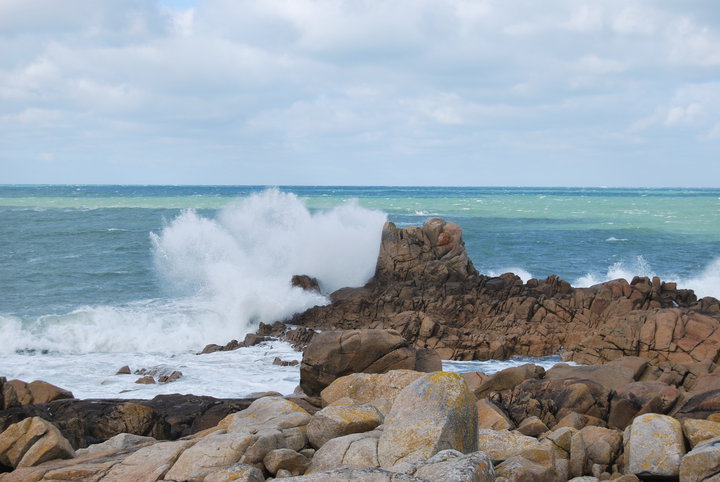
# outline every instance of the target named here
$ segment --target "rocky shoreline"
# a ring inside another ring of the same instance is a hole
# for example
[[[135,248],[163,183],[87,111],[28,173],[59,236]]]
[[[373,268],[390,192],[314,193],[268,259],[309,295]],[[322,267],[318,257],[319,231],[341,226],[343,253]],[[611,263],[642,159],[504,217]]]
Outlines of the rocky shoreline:
[[[523,283],[515,274],[487,277],[478,273],[467,256],[458,225],[433,218],[422,227],[396,228],[391,222],[385,225],[375,276],[362,288],[345,288],[330,294],[331,304],[312,308],[283,323],[264,324],[244,341],[206,347],[203,352],[238,349],[279,336],[304,349],[300,388],[295,395],[259,394],[247,399],[225,400],[187,395],[167,395],[148,400],[77,400],[58,387],[1,379],[0,481],[33,480],[261,481],[276,478],[313,481],[340,480],[417,481],[716,480],[720,475],[720,374],[715,365],[720,354],[720,302],[713,298],[697,299],[693,292],[656,279],[617,280],[587,288],[575,288],[555,277]],[[441,359],[470,360],[503,359],[518,355],[541,356],[559,353],[582,366],[558,365],[548,370],[528,364],[488,375],[476,371],[461,375],[441,371]],[[292,282],[303,289],[320,290],[317,280],[299,275]]]

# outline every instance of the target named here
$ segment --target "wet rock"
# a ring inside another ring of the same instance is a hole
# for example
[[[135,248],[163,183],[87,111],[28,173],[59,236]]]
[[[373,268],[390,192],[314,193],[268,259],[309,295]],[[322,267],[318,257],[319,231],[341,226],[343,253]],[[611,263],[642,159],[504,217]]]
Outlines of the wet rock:
[[[320,293],[320,288],[318,279],[307,275],[294,275],[291,279],[291,286],[298,287],[304,290],[313,292]]]
[[[275,357],[273,361],[273,365],[286,366],[297,366],[300,362],[296,360],[291,360],[289,361],[283,360],[278,357]]]
[[[131,374],[130,366],[126,365],[122,367],[116,372],[116,375],[122,375]]]
[[[156,384],[156,382],[153,376],[148,375],[140,378],[135,381],[135,383],[140,384]]]

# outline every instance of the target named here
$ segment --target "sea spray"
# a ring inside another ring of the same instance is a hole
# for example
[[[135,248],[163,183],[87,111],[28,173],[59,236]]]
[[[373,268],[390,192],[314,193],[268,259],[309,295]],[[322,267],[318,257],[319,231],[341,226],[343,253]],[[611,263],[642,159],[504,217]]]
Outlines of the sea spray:
[[[201,350],[206,343],[225,343],[254,329],[259,321],[270,322],[287,318],[294,313],[328,301],[324,294],[309,292],[291,286],[290,279],[296,273],[317,277],[325,293],[341,287],[362,285],[373,275],[385,214],[379,211],[368,210],[351,201],[329,210],[310,212],[298,196],[270,189],[230,203],[213,218],[203,216],[192,210],[183,211],[159,232],[150,234],[149,247],[167,296],[119,304],[79,306],[65,313],[43,315],[30,319],[4,315],[0,316],[0,329],[5,337],[0,352],[39,352],[82,353],[115,352],[176,353]]]

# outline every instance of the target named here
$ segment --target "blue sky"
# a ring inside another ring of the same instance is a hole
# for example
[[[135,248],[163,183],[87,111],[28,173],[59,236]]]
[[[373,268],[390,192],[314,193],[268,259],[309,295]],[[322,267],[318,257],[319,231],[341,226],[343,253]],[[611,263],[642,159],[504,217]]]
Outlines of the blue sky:
[[[593,0],[398,0],[394,1],[240,0],[103,0],[1,0],[0,5],[0,183],[453,185],[719,187],[720,179],[720,3],[714,0],[597,1]]]

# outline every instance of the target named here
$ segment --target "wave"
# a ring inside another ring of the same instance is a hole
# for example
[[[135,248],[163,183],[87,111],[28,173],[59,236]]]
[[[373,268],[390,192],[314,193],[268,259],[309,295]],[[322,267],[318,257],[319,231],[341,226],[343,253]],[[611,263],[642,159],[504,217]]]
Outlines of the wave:
[[[330,210],[311,212],[297,196],[271,189],[236,201],[220,210],[214,218],[205,217],[192,210],[186,210],[171,221],[158,233],[149,233],[156,271],[168,295],[166,299],[140,301],[120,306],[85,306],[66,314],[42,316],[34,320],[22,320],[16,317],[0,317],[0,330],[4,338],[1,351],[40,350],[67,352],[134,352],[173,353],[201,349],[206,343],[221,343],[240,338],[259,323],[284,319],[295,313],[328,301],[324,295],[290,286],[290,278],[297,273],[317,277],[323,292],[331,292],[343,286],[362,286],[373,274],[380,244],[382,227],[387,215],[379,211],[368,210],[351,201]]]
[[[697,275],[688,277],[682,277],[671,273],[658,275],[641,255],[628,262],[618,262],[611,265],[605,274],[589,273],[575,280],[572,284],[578,287],[587,287],[615,279],[623,278],[629,281],[636,276],[644,276],[648,277],[659,276],[664,282],[676,282],[680,289],[692,289],[699,298],[709,296],[720,298],[720,257],[713,260]]]
[[[492,270],[480,270],[486,275],[492,277],[498,277],[503,274],[508,273],[512,273],[518,276],[525,283],[530,279],[535,277],[528,271],[522,268],[518,267],[511,267],[511,268]]]

